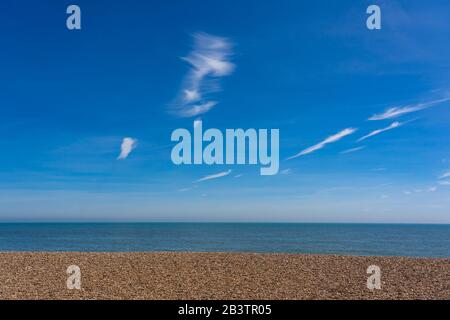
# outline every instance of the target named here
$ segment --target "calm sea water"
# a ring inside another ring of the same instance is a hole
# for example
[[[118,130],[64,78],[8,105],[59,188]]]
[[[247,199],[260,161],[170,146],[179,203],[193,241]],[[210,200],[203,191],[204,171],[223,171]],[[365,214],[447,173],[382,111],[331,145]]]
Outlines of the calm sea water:
[[[258,223],[85,223],[25,224],[5,223],[0,225],[0,251],[155,251],[268,252],[368,255],[427,257],[450,257],[450,225],[393,225],[371,224],[280,224]]]

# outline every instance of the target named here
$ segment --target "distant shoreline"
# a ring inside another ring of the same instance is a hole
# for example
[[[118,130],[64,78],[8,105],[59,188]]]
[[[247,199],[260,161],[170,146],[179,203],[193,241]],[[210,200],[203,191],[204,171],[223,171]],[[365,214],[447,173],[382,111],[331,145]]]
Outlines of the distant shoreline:
[[[156,252],[106,252],[102,253],[76,252],[0,252],[0,299],[269,299],[450,299],[450,259],[347,256],[337,255],[233,253]],[[368,290],[367,285],[367,268],[373,264],[381,269],[381,289]],[[73,265],[78,266],[81,272],[81,290],[68,290],[66,284],[69,276],[66,272],[68,267]]]

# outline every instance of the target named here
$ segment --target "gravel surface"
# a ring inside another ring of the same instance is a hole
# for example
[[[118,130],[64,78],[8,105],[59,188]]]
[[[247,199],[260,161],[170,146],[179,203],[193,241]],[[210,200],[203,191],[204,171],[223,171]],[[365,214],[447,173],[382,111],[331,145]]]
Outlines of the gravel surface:
[[[0,253],[0,299],[450,299],[450,259],[418,259],[395,257],[364,257],[325,255],[224,253],[66,253]],[[370,291],[366,285],[369,276],[366,272],[369,265],[378,265],[381,269],[381,289]],[[66,283],[69,276],[66,272],[69,265],[78,265],[81,271],[81,290],[69,290]]]

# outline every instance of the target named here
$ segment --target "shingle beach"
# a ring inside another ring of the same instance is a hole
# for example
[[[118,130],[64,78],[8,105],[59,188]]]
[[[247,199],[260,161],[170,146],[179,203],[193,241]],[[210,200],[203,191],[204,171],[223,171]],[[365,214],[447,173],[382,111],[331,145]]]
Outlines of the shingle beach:
[[[395,257],[367,257],[324,255],[280,254],[223,253],[35,253],[15,253],[0,253],[0,299],[450,299],[450,259],[419,259]],[[381,270],[381,290],[368,290],[367,285],[367,268],[371,265],[379,266]],[[79,266],[81,271],[81,290],[67,289],[67,268],[72,265]]]

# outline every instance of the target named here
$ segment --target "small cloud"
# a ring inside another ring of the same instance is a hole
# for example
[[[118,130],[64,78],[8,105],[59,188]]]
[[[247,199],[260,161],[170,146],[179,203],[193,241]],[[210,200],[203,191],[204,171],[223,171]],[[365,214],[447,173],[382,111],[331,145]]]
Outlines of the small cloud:
[[[406,195],[411,195],[411,192],[406,190],[402,192]]]
[[[239,178],[243,176],[243,174],[238,174],[233,177],[235,178]]]
[[[190,190],[193,188],[182,188],[177,190],[179,192],[185,192]]]
[[[386,199],[390,197],[387,195],[381,195],[380,199],[381,198],[382,199]]]
[[[404,106],[402,107],[395,107],[388,109],[383,113],[374,115],[369,118],[368,120],[382,120],[394,118],[410,113],[419,111],[430,107],[437,104],[445,102],[450,100],[450,98],[444,98],[442,99],[436,100],[423,103],[416,104]]]
[[[333,143],[339,140],[348,135],[350,135],[354,133],[357,129],[355,128],[347,128],[343,130],[334,135],[330,136],[321,142],[315,145],[304,150],[297,154],[286,159],[287,160],[293,159],[304,155],[309,154],[323,148],[326,144]]]
[[[186,102],[191,102],[196,101],[200,99],[200,95],[197,90],[190,90],[186,89],[185,91],[184,89],[184,98]]]
[[[416,193],[433,192],[437,191],[438,188],[435,186],[430,187],[425,189],[414,189],[413,192]],[[409,194],[413,193],[409,191],[404,191],[404,193],[409,195]]]
[[[356,152],[361,150],[365,148],[365,146],[360,146],[362,147],[358,147],[345,150],[340,152],[340,154],[346,154]]]
[[[180,110],[179,111],[178,115],[182,117],[191,117],[205,113],[212,109],[217,103],[218,102],[213,101],[209,101],[207,102],[193,105],[188,108]]]
[[[378,172],[382,171],[386,171],[386,168],[375,168],[370,171],[373,171]]]
[[[116,158],[119,160],[126,159],[131,152],[136,146],[137,144],[137,140],[129,137],[124,137],[121,146],[121,150],[120,155]]]
[[[283,170],[282,171],[281,169],[280,174],[285,175],[287,175],[291,173],[293,171],[289,168]]]
[[[399,122],[395,122],[390,125],[391,126],[385,127],[387,128],[380,129],[373,131],[367,135],[362,137],[361,138],[356,141],[359,142],[368,138],[379,134],[383,132],[391,130],[401,126],[404,124]]]
[[[447,185],[445,186],[450,185],[450,181],[439,181],[438,183],[441,185]]]
[[[229,170],[215,174],[209,175],[195,181],[193,182],[196,183],[205,181],[220,178],[229,175],[232,171],[230,168]]]
[[[442,175],[438,178],[441,179],[442,179],[450,177],[450,171],[445,172],[443,175]]]

